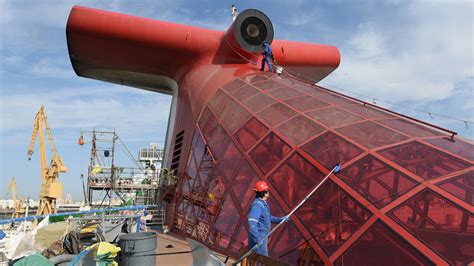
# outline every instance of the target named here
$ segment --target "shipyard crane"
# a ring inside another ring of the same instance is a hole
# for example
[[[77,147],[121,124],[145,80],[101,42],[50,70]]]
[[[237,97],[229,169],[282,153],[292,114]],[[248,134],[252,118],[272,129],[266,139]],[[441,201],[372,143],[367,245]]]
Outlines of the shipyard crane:
[[[65,173],[68,169],[63,163],[61,158],[57,153],[56,149],[53,142],[53,138],[47,122],[47,118],[44,109],[42,105],[35,117],[32,137],[27,154],[28,156],[28,160],[31,160],[37,135],[39,134],[39,143],[41,166],[41,182],[40,201],[37,212],[37,215],[46,215],[57,212],[56,200],[61,197],[63,186],[59,181],[59,173]],[[46,164],[46,150],[44,129],[46,130],[51,150],[51,158],[49,168]]]
[[[24,209],[22,208],[23,202],[23,200],[21,199],[17,201],[16,192],[16,183],[14,179],[14,177],[13,176],[9,183],[7,194],[12,193],[13,202],[14,212],[12,215],[12,218],[18,218],[20,213],[24,212]]]

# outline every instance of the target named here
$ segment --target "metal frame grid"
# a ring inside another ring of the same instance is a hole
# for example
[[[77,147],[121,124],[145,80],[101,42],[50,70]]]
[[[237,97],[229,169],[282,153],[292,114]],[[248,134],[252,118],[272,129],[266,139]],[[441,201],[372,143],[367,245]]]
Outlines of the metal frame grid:
[[[273,216],[288,213],[300,199],[325,176],[336,162],[343,162],[342,172],[331,176],[329,181],[269,241],[270,255],[291,264],[387,264],[387,257],[394,264],[466,264],[473,258],[474,234],[473,197],[474,183],[473,145],[463,141],[453,140],[439,131],[331,92],[324,88],[270,74],[254,74],[236,79],[217,91],[203,110],[197,124],[185,172],[180,178],[174,227],[183,234],[200,240],[220,252],[236,257],[245,249],[248,229],[246,216],[253,195],[252,188],[257,180],[268,180],[272,191],[269,203]],[[463,241],[452,241],[457,238]]]

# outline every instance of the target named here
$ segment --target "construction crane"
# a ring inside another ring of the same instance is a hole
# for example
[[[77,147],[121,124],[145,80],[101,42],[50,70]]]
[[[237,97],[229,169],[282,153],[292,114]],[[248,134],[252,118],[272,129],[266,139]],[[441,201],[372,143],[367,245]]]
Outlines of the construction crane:
[[[23,200],[21,199],[17,201],[16,194],[16,184],[13,176],[11,180],[10,180],[8,189],[7,194],[12,193],[13,201],[14,213],[12,214],[12,218],[18,218],[20,214],[24,212],[24,209],[22,208],[23,202]]]
[[[37,136],[39,132],[39,143],[41,166],[41,182],[40,201],[37,212],[37,215],[47,215],[51,213],[57,213],[56,200],[62,196],[63,185],[59,181],[59,173],[65,173],[68,169],[63,163],[61,158],[57,153],[50,130],[47,122],[47,118],[44,109],[42,105],[35,117],[31,142],[27,153],[29,161],[31,158]],[[47,132],[52,155],[51,156],[49,168],[46,165],[46,155],[45,138],[44,129]]]

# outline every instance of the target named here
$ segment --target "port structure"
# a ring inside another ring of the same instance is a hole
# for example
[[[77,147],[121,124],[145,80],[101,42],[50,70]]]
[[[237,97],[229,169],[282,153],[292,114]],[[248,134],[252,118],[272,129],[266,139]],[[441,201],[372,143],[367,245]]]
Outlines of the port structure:
[[[163,154],[163,149],[154,144],[147,148],[143,148],[139,150],[138,159],[135,158],[119,137],[115,131],[101,131],[95,130],[86,133],[91,133],[91,147],[87,179],[87,200],[90,205],[96,207],[110,206],[118,202],[113,199],[120,199],[120,204],[129,205],[156,205],[159,188],[159,177]],[[125,155],[134,166],[124,166],[121,161],[117,160],[117,154]],[[96,200],[99,199],[100,203]]]

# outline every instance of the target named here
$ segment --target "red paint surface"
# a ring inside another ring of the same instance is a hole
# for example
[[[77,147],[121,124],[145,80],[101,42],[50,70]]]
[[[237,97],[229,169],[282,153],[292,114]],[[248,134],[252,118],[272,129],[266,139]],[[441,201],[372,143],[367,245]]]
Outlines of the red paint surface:
[[[253,195],[252,189],[258,180],[268,181],[272,191],[269,204],[275,216],[287,213],[338,162],[343,163],[343,170],[324,185],[270,240],[270,255],[291,264],[325,264],[352,265],[371,264],[375,265],[466,264],[474,257],[473,170],[472,144],[455,139],[451,142],[448,135],[395,114],[381,110],[323,88],[269,73],[255,74],[257,67],[246,62],[223,42],[224,32],[204,29],[79,7],[74,7],[69,18],[67,32],[70,57],[78,75],[119,83],[108,75],[106,71],[127,71],[132,76],[122,76],[122,82],[127,83],[139,74],[162,75],[174,80],[179,85],[176,123],[171,135],[184,131],[178,170],[179,183],[176,196],[169,208],[169,223],[184,236],[197,239],[217,251],[237,257],[246,244],[248,207]],[[299,72],[299,78],[311,77],[316,81],[333,71],[339,64],[339,53],[336,47],[275,40],[272,45],[277,61],[289,70]],[[153,91],[153,81],[142,86]]]

